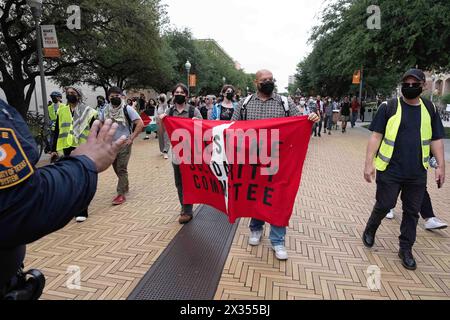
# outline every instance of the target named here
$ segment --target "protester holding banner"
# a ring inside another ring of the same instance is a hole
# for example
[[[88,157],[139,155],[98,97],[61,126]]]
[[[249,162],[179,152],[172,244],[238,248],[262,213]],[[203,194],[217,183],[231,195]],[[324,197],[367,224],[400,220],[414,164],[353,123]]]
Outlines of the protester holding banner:
[[[163,120],[167,116],[196,119],[202,120],[202,116],[199,110],[192,106],[186,103],[187,98],[188,94],[188,89],[185,85],[180,83],[176,85],[172,92],[174,104],[171,108],[168,108],[164,114],[160,115],[160,119]],[[179,224],[186,224],[190,222],[193,218],[193,204],[183,204],[183,195],[182,178],[181,174],[180,165],[173,162],[175,184],[177,188],[179,200],[182,207],[179,219]]]
[[[238,104],[233,101],[235,94],[235,88],[231,85],[225,85],[222,89],[221,94],[223,97],[223,101],[213,107],[212,115],[212,119],[215,120],[230,121],[233,116],[233,114]]]
[[[299,111],[293,103],[289,103],[288,110],[284,104],[285,102],[280,95],[274,93],[275,83],[272,72],[265,70],[257,71],[255,83],[257,87],[257,93],[252,96],[249,100],[241,101],[233,116],[232,121],[243,120],[253,120],[277,118],[282,118],[288,116],[297,116],[301,115]],[[288,256],[285,245],[286,226],[281,226],[271,225],[270,240],[277,259],[282,260],[287,260]],[[250,225],[251,234],[249,240],[249,244],[253,246],[259,245],[263,234],[264,226],[265,222],[257,219],[252,218]],[[309,115],[309,120],[316,123],[321,120],[317,114],[313,113]]]

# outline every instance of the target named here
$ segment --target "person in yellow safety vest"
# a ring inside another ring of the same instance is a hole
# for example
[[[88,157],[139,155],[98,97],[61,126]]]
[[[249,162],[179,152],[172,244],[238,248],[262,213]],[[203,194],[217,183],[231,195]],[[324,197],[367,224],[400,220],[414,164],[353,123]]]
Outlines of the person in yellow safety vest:
[[[57,112],[60,107],[65,105],[62,102],[62,95],[59,91],[53,91],[50,96],[52,103],[48,106],[48,110],[50,122],[50,128],[52,132],[53,133],[55,129],[56,126]],[[53,144],[53,134],[52,134],[50,138],[50,142],[49,146],[51,147]],[[54,156],[50,159],[52,163],[56,161],[58,157]],[[48,153],[50,151],[49,149],[45,151]]]
[[[54,132],[56,122],[57,114],[57,112],[60,106],[63,106],[62,101],[62,94],[59,92],[56,91],[52,92],[50,96],[52,101],[52,104],[48,106],[49,117],[51,122],[50,124],[52,132],[53,130]]]
[[[98,112],[84,103],[84,97],[82,92],[79,88],[73,87],[68,87],[66,90],[67,105],[60,106],[57,113],[56,124],[53,136],[52,152],[52,156],[57,156],[60,151],[65,156],[69,156],[78,146],[87,142],[87,138],[89,135],[91,126],[98,116]],[[88,210],[86,209],[76,216],[76,222],[84,222],[88,216]]]
[[[396,206],[397,199],[400,192],[403,205],[403,217],[400,229],[401,233],[399,240],[399,256],[404,267],[409,270],[415,270],[417,265],[412,253],[412,248],[416,239],[416,232],[420,211],[426,190],[427,176],[431,150],[439,165],[435,171],[435,179],[439,189],[445,183],[445,168],[443,139],[445,135],[443,124],[432,102],[421,97],[426,80],[425,74],[420,69],[412,69],[405,73],[402,79],[402,98],[394,99],[381,104],[370,128],[373,133],[368,144],[364,174],[365,180],[370,183],[376,177],[377,188],[376,195],[376,202],[363,234],[362,239],[365,246],[370,248],[374,247],[376,231],[388,212]]]

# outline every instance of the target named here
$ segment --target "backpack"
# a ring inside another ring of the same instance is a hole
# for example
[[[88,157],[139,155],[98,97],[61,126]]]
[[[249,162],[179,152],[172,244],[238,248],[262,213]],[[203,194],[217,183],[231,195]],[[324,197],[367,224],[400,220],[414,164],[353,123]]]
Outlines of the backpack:
[[[240,111],[241,113],[241,120],[247,120],[247,108],[248,104],[253,97],[253,95],[249,95],[245,100]],[[282,96],[280,96],[282,100],[283,107],[285,112],[285,116],[288,117],[290,116],[290,112],[288,99],[286,97]]]
[[[388,120],[397,113],[398,101],[398,99],[392,99],[386,102],[383,102],[387,104],[386,115],[386,119]],[[431,102],[431,101],[421,98],[430,115],[431,119],[437,112],[436,106]]]
[[[137,125],[132,122],[130,117],[128,113],[127,106],[128,105],[125,105],[123,110],[127,121],[128,122],[128,126],[130,131],[130,135],[131,134],[135,131],[136,127],[136,126]]]
[[[189,119],[190,119],[194,118],[195,114],[195,108],[193,106],[189,106]],[[175,111],[175,106],[172,106],[169,111],[169,116],[173,116]]]

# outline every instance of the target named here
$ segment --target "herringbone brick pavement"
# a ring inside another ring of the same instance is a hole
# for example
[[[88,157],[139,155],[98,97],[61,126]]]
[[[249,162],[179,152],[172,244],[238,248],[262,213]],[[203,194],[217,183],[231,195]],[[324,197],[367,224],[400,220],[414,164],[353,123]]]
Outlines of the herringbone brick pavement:
[[[265,300],[326,299],[394,299],[407,300],[430,299],[450,299],[450,243],[448,231],[429,232],[424,229],[422,219],[418,228],[417,241],[414,250],[419,269],[415,272],[404,270],[398,257],[398,238],[401,219],[401,202],[396,207],[397,216],[393,221],[384,220],[378,232],[375,247],[370,250],[363,246],[361,236],[374,203],[375,185],[367,184],[363,179],[363,169],[367,140],[369,132],[362,128],[355,128],[344,135],[334,130],[333,135],[313,138],[304,168],[302,183],[288,231],[286,242],[290,258],[287,262],[280,262],[275,258],[268,239],[270,228],[266,226],[262,245],[255,248],[248,245],[248,219],[241,221],[215,297],[217,299],[261,299]],[[450,190],[449,183],[439,192],[429,174],[429,189],[436,214],[445,221],[449,221]],[[381,272],[381,290],[369,290],[367,283],[369,266],[377,266]]]
[[[169,160],[164,160],[159,154],[158,144],[153,135],[150,141],[137,140],[133,149],[129,167],[130,193],[125,204],[121,206],[113,207],[111,202],[116,193],[117,178],[112,168],[100,176],[96,195],[89,208],[89,219],[81,225],[73,222],[62,230],[46,237],[28,247],[26,265],[41,269],[48,280],[42,299],[126,299],[127,297],[181,228],[178,223],[179,205],[175,187],[173,181],[173,170]],[[81,270],[81,285],[79,290],[67,288],[74,282],[69,281],[76,267]]]
[[[378,233],[375,247],[371,251],[363,247],[360,238],[374,202],[375,186],[363,182],[362,173],[368,132],[363,129],[352,129],[346,136],[340,133],[312,140],[305,165],[302,184],[286,239],[290,257],[286,263],[275,259],[268,240],[268,227],[262,245],[256,248],[248,246],[248,219],[241,219],[216,295],[214,299],[403,299],[450,299],[450,242],[447,231],[426,232],[421,221],[418,230],[418,239],[414,251],[419,267],[415,272],[404,270],[397,256],[400,213],[393,222],[385,220]],[[47,277],[47,285],[42,299],[125,299],[180,229],[177,222],[178,206],[171,165],[158,155],[157,140],[139,141],[135,144],[129,169],[131,188],[127,203],[119,207],[112,207],[110,203],[115,193],[116,177],[112,169],[101,175],[97,194],[90,208],[90,218],[83,224],[72,223],[62,230],[43,239],[28,247],[26,266],[42,269]],[[450,182],[438,191],[430,177],[429,189],[437,216],[450,223],[449,205]],[[374,265],[381,269],[381,287],[378,292],[367,289],[367,268]],[[66,287],[71,275],[68,269],[71,265],[81,268],[81,286],[79,290]],[[400,212],[400,202],[395,211]]]

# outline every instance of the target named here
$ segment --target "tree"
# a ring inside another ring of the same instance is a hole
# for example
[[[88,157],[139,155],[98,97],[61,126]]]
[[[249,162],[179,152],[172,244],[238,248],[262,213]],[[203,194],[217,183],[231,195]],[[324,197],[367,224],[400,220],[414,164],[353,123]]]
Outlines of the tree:
[[[217,94],[220,92],[223,85],[223,77],[226,77],[227,83],[235,85],[236,89],[246,93],[246,87],[253,88],[252,82],[255,76],[247,74],[241,70],[236,70],[233,62],[229,57],[218,51],[216,45],[211,41],[203,41],[195,40],[188,29],[180,30],[174,29],[170,29],[165,31],[163,38],[171,54],[169,58],[174,71],[174,75],[172,79],[172,85],[178,82],[186,83],[187,77],[185,66],[186,61],[189,60],[192,65],[191,74],[197,74],[197,85],[191,92],[198,95]]]
[[[328,6],[322,16],[320,25],[314,28],[310,40],[314,47],[310,55],[299,64],[297,78],[298,84],[304,86],[309,90],[325,94],[344,94],[351,90],[351,79],[354,71],[364,67],[365,81],[365,89],[371,94],[382,93],[386,95],[392,92],[403,72],[409,68],[417,66],[426,70],[436,69],[442,72],[450,69],[450,8],[447,0],[439,0],[431,2],[424,0],[420,0],[412,2],[407,0],[381,0],[377,1],[381,11],[382,22],[380,30],[368,30],[366,22],[370,15],[365,11],[374,2],[363,0],[338,0]]]
[[[114,84],[125,88],[136,85],[159,85],[159,77],[165,77],[170,70],[162,53],[159,30],[165,18],[165,11],[159,0],[48,0],[44,3],[41,24],[55,24],[62,55],[59,59],[45,59],[44,67],[46,76],[55,76],[58,83],[64,85],[83,83],[105,88]],[[39,75],[36,51],[36,35],[30,9],[24,0],[8,0],[0,2],[0,71],[3,77],[0,87],[5,92],[8,102],[16,108],[22,115],[26,114],[35,84],[35,77]],[[82,14],[82,23],[81,30],[69,30],[66,25],[66,7],[74,4],[80,6]]]
[[[4,91],[8,101],[14,107],[24,116],[26,115],[31,97],[35,87],[35,77],[39,75],[38,64],[36,52],[36,38],[33,20],[30,9],[26,4],[26,0],[8,0],[0,2],[0,70],[3,79],[0,83],[0,88]],[[46,69],[46,75],[54,75],[64,67],[77,64],[77,61],[73,61],[61,60],[60,63],[48,65]],[[48,11],[44,9],[44,16],[48,16]]]
[[[171,77],[171,69],[165,56],[162,39],[159,33],[163,22],[165,13],[164,8],[160,5],[159,0],[134,1],[119,1],[97,1],[93,4],[89,4],[91,15],[82,18],[92,22],[99,16],[108,23],[102,28],[89,28],[83,36],[92,40],[84,46],[85,51],[84,55],[89,57],[89,62],[70,68],[66,68],[54,78],[61,86],[76,83],[82,83],[97,87],[102,87],[105,91],[112,86],[117,86],[124,89],[152,87],[159,88],[167,77]]]

